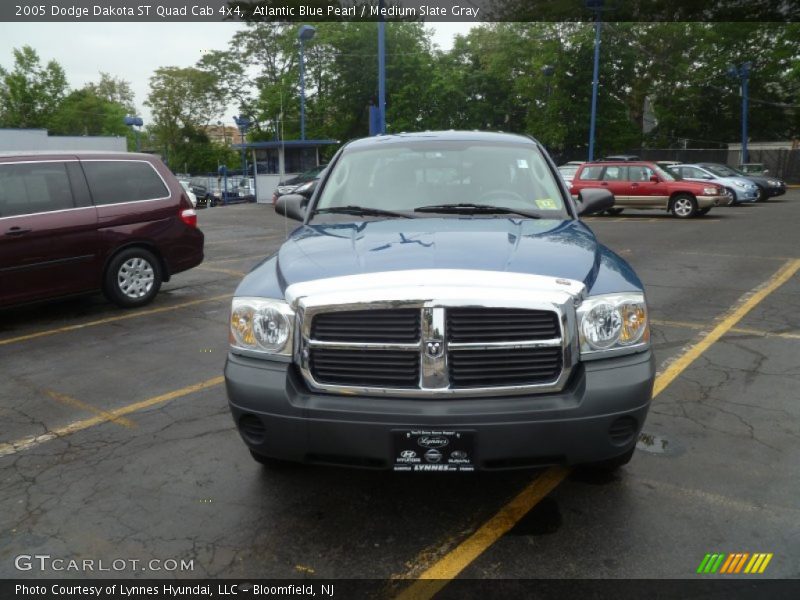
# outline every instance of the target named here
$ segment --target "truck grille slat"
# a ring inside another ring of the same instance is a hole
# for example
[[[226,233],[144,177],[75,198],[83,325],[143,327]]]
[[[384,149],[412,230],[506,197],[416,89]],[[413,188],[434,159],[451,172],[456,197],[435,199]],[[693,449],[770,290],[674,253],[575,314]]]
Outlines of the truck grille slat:
[[[322,341],[364,341],[371,342],[378,341],[390,343],[405,343],[418,341],[420,334],[420,314],[418,309],[391,309],[383,310],[340,311],[320,314],[313,319],[311,333],[314,339]]]
[[[310,364],[316,380],[322,383],[369,386],[378,387],[417,387],[419,383],[419,357],[417,352],[409,352],[374,350],[351,350],[314,348],[310,352]]]
[[[562,360],[560,348],[539,348],[535,349],[521,349],[498,352],[504,357],[504,361],[498,361],[497,350],[480,351],[450,351],[450,380],[452,385],[460,387],[479,387],[497,385],[519,385],[544,383],[555,381],[561,372]]]
[[[496,308],[489,308],[478,310],[471,308],[452,308],[447,311],[447,328],[449,340],[453,342],[474,342],[534,340],[560,338],[558,319],[554,312],[538,310],[527,310]]]

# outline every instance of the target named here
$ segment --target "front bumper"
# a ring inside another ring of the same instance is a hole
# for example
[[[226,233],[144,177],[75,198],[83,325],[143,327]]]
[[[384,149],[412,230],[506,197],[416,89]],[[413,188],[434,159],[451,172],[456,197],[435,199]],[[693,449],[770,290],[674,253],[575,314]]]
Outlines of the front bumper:
[[[759,190],[757,187],[748,189],[745,189],[737,187],[732,187],[735,195],[735,202],[756,202],[759,197]]]
[[[696,197],[698,208],[704,209],[705,208],[711,208],[719,206],[725,206],[729,204],[731,200],[729,195],[708,196],[702,195]]]
[[[291,364],[260,360],[229,354],[225,369],[226,388],[232,413],[243,440],[253,451],[266,456],[299,462],[380,468],[392,468],[392,430],[407,428],[449,428],[475,431],[475,462],[478,469],[499,469],[557,464],[578,464],[604,460],[623,454],[634,446],[649,409],[655,373],[653,353],[649,352],[580,364],[561,393],[503,397],[486,397],[459,399],[411,399],[322,394],[310,390]],[[621,423],[627,424],[627,434],[619,436]],[[609,434],[613,424],[615,435]]]

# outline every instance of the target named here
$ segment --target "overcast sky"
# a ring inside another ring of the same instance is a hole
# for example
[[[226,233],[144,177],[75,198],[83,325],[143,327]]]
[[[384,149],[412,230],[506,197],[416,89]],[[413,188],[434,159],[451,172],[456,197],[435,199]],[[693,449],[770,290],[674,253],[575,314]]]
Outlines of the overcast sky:
[[[225,49],[233,33],[245,25],[230,23],[80,23],[1,23],[0,65],[9,68],[14,64],[11,49],[29,45],[37,51],[43,64],[52,59],[57,60],[65,70],[70,88],[77,89],[91,81],[97,81],[101,71],[130,82],[135,95],[135,105],[147,124],[151,115],[143,103],[148,93],[150,77],[157,68],[163,66],[192,67],[206,50]],[[456,34],[467,32],[472,24],[464,22],[438,24],[427,26],[435,30],[433,42],[443,49],[449,49]],[[230,111],[225,120],[233,124],[231,116],[235,113]]]

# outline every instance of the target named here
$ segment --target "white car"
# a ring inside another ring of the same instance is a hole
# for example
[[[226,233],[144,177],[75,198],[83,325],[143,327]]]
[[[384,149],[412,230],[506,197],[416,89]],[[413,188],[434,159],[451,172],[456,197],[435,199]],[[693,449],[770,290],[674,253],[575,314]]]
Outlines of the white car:
[[[196,195],[192,192],[188,181],[184,180],[180,180],[179,182],[186,192],[186,193],[194,208],[198,207],[197,206],[197,199]]]

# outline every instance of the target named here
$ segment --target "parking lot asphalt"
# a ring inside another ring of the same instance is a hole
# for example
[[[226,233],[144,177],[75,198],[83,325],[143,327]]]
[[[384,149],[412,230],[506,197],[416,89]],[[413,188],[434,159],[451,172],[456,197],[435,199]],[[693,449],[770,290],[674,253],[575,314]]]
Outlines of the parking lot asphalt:
[[[80,572],[18,572],[13,563],[18,554],[45,554],[66,559],[141,560],[140,564],[93,576],[164,577],[374,578],[384,580],[385,595],[400,593],[419,575],[470,578],[602,577],[691,578],[706,552],[765,552],[775,554],[762,577],[800,577],[800,275],[800,189],[763,204],[713,210],[707,217],[685,221],[646,211],[586,219],[600,239],[630,262],[646,285],[660,373],[656,396],[633,462],[611,477],[580,469],[424,476],[313,467],[269,471],[252,461],[232,424],[222,383],[229,300],[242,274],[276,249],[294,224],[277,217],[269,206],[243,205],[201,210],[198,221],[206,234],[206,261],[198,268],[172,278],[151,306],[130,312],[117,309],[98,296],[0,311],[0,577],[87,576]],[[191,560],[191,570],[142,570],[141,564],[154,559]],[[550,478],[555,485],[529,488]]]

